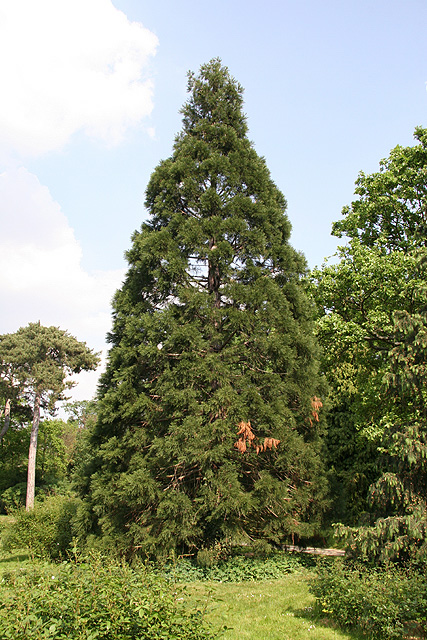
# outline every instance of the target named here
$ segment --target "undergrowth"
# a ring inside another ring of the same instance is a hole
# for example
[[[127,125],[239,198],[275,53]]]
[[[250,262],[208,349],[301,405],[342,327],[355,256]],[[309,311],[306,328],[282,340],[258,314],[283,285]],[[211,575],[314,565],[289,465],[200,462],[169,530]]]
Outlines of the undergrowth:
[[[201,566],[196,562],[184,558],[173,561],[169,561],[156,570],[169,581],[192,583],[197,581],[220,582],[237,582],[271,580],[279,579],[288,574],[299,571],[306,567],[314,564],[311,558],[285,553],[277,553],[263,558],[249,557],[238,555],[228,558],[212,566]]]
[[[73,526],[79,500],[61,496],[51,496],[43,502],[36,504],[35,508],[29,511],[21,509],[15,511],[9,526],[5,526],[1,534],[3,548],[9,552],[17,549],[28,548],[33,557],[54,560],[66,559],[72,546],[74,533]]]
[[[4,574],[1,587],[2,603],[0,607],[0,640],[117,640],[135,640],[141,638],[145,640],[175,640],[182,637],[191,640],[209,640],[217,636],[205,621],[201,612],[176,599],[172,585],[141,567],[136,572],[124,563],[120,564],[97,557],[91,557],[89,562],[78,563],[64,562],[56,566],[35,564]]]
[[[317,600],[319,613],[336,622],[343,628],[352,629],[360,629],[366,637],[381,640],[400,640],[404,638],[427,638],[427,578],[424,567],[400,568],[392,565],[374,568],[358,563],[336,560],[332,563],[325,561],[320,562],[311,584],[311,590]]]

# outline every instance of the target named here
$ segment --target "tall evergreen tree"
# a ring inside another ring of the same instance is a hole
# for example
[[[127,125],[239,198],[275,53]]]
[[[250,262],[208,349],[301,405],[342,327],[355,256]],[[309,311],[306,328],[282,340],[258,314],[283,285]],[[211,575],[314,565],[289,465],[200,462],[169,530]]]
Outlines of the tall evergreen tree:
[[[148,184],[145,202],[151,217],[133,237],[133,246],[127,254],[129,268],[124,284],[115,296],[109,362],[101,381],[97,423],[92,440],[96,455],[89,465],[87,508],[95,531],[125,548],[194,548],[231,535],[277,542],[314,532],[318,526],[326,489],[319,447],[318,386],[316,351],[312,335],[312,307],[301,281],[306,268],[304,257],[289,245],[290,226],[284,198],[271,179],[264,159],[258,156],[248,138],[246,119],[242,109],[242,88],[216,58],[200,69],[199,75],[189,74],[189,99],[183,108],[183,129],[175,141],[172,156],[158,165]]]

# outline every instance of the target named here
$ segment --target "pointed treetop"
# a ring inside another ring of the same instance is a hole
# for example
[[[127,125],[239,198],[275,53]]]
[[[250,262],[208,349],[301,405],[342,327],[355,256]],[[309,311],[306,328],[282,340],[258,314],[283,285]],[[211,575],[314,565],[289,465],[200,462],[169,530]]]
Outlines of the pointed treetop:
[[[231,75],[227,67],[223,66],[219,58],[214,58],[209,63],[202,65],[198,75],[192,72],[188,72],[188,92],[192,95],[181,110],[183,116],[184,133],[197,132],[198,126],[203,120],[208,121],[210,125],[227,125],[233,127],[240,137],[245,137],[247,130],[246,117],[242,110],[243,102],[243,88]]]

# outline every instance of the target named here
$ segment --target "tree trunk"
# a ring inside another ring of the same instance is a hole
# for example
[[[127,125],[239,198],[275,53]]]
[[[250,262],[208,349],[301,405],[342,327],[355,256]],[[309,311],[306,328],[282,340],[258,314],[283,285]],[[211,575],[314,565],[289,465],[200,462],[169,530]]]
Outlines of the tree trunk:
[[[221,305],[221,300],[219,291],[221,283],[221,278],[219,266],[216,260],[214,262],[211,258],[208,262],[208,288],[209,292],[214,294],[215,300],[214,306],[219,309]],[[212,237],[209,242],[209,250],[215,250],[216,248],[215,241]]]
[[[4,415],[4,424],[2,429],[0,433],[0,440],[1,442],[8,429],[10,424],[10,407],[11,403],[10,399],[7,399],[5,404]]]
[[[41,396],[39,391],[37,391],[35,397],[33,415],[33,421],[30,440],[28,464],[27,486],[26,505],[26,510],[29,511],[34,508],[35,490],[35,474],[36,462],[37,442],[40,418],[40,408]]]

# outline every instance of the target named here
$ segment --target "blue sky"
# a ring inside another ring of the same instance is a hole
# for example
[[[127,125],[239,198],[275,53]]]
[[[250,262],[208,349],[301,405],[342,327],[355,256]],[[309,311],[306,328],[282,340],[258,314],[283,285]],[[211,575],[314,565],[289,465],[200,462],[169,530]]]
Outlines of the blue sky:
[[[259,154],[265,157],[273,178],[288,200],[288,214],[293,227],[292,244],[304,253],[311,268],[335,252],[336,240],[330,236],[331,224],[352,199],[358,171],[372,172],[395,145],[412,145],[415,125],[427,126],[427,47],[425,35],[427,4],[424,0],[348,0],[216,1],[70,0],[0,0],[0,52],[8,64],[1,68],[2,102],[0,109],[0,290],[2,305],[0,334],[39,319],[43,324],[60,326],[98,350],[105,347],[104,339],[110,323],[110,300],[125,271],[124,253],[130,246],[130,236],[144,218],[144,189],[156,164],[171,154],[174,137],[182,127],[179,110],[186,99],[186,72],[218,56],[245,89],[245,103],[250,135]],[[95,390],[96,376],[86,375],[75,397],[89,397]]]

